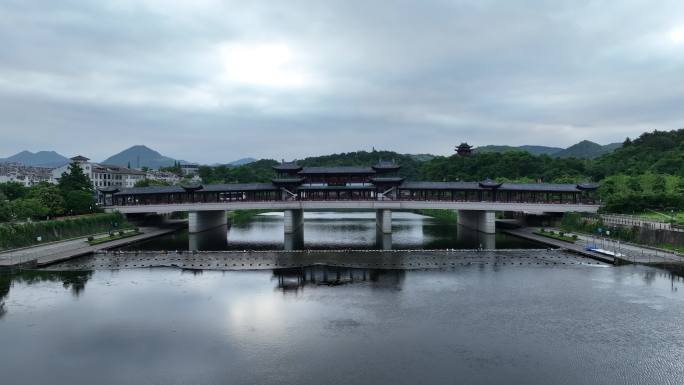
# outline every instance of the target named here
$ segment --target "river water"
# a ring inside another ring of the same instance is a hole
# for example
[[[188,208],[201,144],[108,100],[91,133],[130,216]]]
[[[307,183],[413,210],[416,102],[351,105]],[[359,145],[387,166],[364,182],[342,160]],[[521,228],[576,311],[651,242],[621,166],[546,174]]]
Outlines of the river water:
[[[169,268],[63,271],[56,267],[49,271],[0,271],[0,384],[485,384],[684,384],[684,327],[684,298],[681,278],[654,268],[629,266],[613,267],[557,251],[522,250],[477,254],[481,263],[460,263],[445,269],[370,269],[316,266],[302,268],[250,271],[210,271]],[[436,223],[417,219],[413,224],[424,229],[409,229],[401,242],[411,245],[434,242],[453,242],[447,230],[427,230]],[[355,237],[354,247],[373,244],[367,229]],[[310,235],[305,233],[305,245],[316,244]],[[468,252],[455,258],[455,262],[468,259]],[[262,219],[253,220],[254,227],[263,226]],[[269,245],[284,245],[274,237]],[[362,228],[374,225],[368,218]],[[242,231],[253,232],[248,223]]]

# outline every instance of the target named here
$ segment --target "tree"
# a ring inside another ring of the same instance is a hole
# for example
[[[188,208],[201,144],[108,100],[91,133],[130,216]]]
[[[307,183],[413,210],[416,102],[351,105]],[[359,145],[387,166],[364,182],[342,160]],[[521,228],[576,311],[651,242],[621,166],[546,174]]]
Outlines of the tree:
[[[144,179],[137,181],[134,186],[135,187],[140,187],[159,186],[167,186],[171,185],[168,182],[150,179]]]
[[[22,198],[27,195],[29,189],[22,184],[17,182],[8,182],[0,184],[0,192],[1,192],[11,201],[17,199]]]
[[[32,219],[43,218],[49,214],[49,208],[42,204],[38,199],[32,198],[20,198],[10,202],[10,208],[13,217],[20,220],[32,218]]]
[[[653,182],[652,187],[652,191],[656,193],[665,193],[667,188],[666,178],[662,175],[656,175]]]
[[[31,189],[29,196],[38,200],[43,205],[49,209],[48,215],[54,216],[63,215],[65,212],[66,207],[65,200],[60,190],[56,186],[47,184],[41,184]]]
[[[11,220],[12,216],[9,201],[2,191],[0,191],[0,222],[7,222]]]
[[[92,212],[95,205],[92,193],[87,191],[77,191],[69,191],[65,194],[66,212],[71,215],[81,214],[85,213]]]
[[[627,184],[628,184],[629,189],[633,191],[634,192],[640,192],[642,191],[642,187],[640,181],[638,177],[630,177]]]
[[[92,184],[90,178],[84,174],[82,168],[75,162],[71,162],[68,172],[63,173],[59,181],[59,189],[65,194],[71,191],[85,191],[92,194]]]

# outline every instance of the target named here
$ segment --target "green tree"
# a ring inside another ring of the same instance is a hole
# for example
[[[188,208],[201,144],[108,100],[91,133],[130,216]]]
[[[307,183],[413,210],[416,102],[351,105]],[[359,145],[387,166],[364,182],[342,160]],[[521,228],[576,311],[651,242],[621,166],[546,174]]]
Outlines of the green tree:
[[[49,208],[42,204],[38,199],[32,198],[20,198],[10,202],[10,208],[13,217],[19,220],[45,218],[49,213]]]
[[[10,203],[9,201],[2,191],[0,191],[0,222],[7,222],[11,220],[12,216],[11,212]]]
[[[48,215],[55,216],[63,215],[65,213],[66,205],[65,200],[61,192],[57,186],[48,184],[41,184],[32,188],[29,196],[38,200],[43,205],[49,209]]]
[[[29,191],[27,187],[20,183],[16,182],[8,182],[0,184],[0,190],[10,201],[21,198],[25,197]]]
[[[92,193],[87,191],[69,191],[65,193],[66,212],[71,215],[83,214],[85,213],[92,212],[95,205]]]
[[[667,188],[667,183],[666,178],[662,175],[656,175],[653,181],[652,187],[652,191],[655,193],[665,193]]]
[[[627,184],[630,190],[634,192],[642,192],[642,187],[640,182],[639,177],[633,176],[635,177],[630,177]]]
[[[90,178],[86,175],[84,173],[81,167],[75,162],[71,162],[68,172],[63,173],[59,181],[59,189],[65,194],[72,191],[85,191],[92,194],[92,184]]]
[[[168,182],[155,180],[147,179],[143,179],[138,181],[137,181],[134,186],[135,187],[140,187],[159,186],[167,186],[171,185]]]

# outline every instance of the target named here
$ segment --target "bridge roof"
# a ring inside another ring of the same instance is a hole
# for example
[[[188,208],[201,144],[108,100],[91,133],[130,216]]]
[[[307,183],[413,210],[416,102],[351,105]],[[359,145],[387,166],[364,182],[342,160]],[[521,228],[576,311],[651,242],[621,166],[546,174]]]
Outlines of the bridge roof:
[[[491,190],[491,188],[485,188],[481,186],[480,182],[405,182],[398,188],[413,190]],[[504,183],[496,190],[501,191],[529,191],[552,192],[577,192],[581,191],[576,184],[562,184],[540,183]]]
[[[306,175],[310,175],[314,174],[318,175],[323,174],[375,174],[375,170],[370,167],[351,167],[343,166],[341,167],[306,167],[297,173],[299,174]]]
[[[248,191],[274,191],[279,189],[270,183],[251,183],[239,184],[219,184],[205,185],[197,192],[225,192]],[[138,187],[122,189],[113,195],[137,195],[160,194],[164,194],[185,193],[186,191],[182,186],[149,186],[147,187]]]

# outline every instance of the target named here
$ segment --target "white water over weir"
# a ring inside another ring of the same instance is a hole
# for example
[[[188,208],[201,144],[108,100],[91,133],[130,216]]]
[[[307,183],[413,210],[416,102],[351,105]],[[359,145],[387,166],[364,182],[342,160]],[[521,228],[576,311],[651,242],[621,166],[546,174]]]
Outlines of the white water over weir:
[[[263,270],[297,268],[320,265],[338,267],[376,269],[449,269],[464,266],[495,266],[566,265],[592,265],[609,266],[588,258],[552,249],[533,249],[461,250],[333,250],[317,251],[311,250],[289,251],[276,250],[272,251],[200,251],[196,252],[168,251],[104,251],[96,253],[92,256],[73,260],[50,266],[47,270],[133,269],[137,268],[166,267],[199,270]]]

